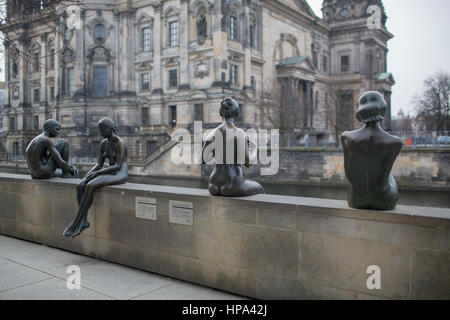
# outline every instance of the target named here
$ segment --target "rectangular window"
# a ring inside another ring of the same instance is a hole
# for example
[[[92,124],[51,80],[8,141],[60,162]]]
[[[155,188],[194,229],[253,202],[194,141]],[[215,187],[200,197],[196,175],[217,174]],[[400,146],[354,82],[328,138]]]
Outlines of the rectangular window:
[[[177,70],[169,70],[169,87],[177,87],[178,85],[178,75]]]
[[[233,40],[237,40],[238,27],[237,26],[237,18],[233,16],[230,16],[230,39]]]
[[[40,67],[39,58],[40,57],[39,53],[34,53],[34,72],[39,72]]]
[[[194,121],[203,121],[203,104],[195,104],[194,107]]]
[[[350,71],[350,57],[347,55],[343,55],[345,56],[341,56],[341,72],[346,72]]]
[[[93,88],[92,93],[93,97],[106,97],[107,95],[107,66],[94,66],[93,73]]]
[[[49,67],[52,71],[55,67],[55,51],[54,49],[50,49],[49,56],[50,54],[49,59]]]
[[[327,72],[328,68],[328,60],[326,56],[323,57],[322,66],[322,70],[323,72]]]
[[[18,142],[14,142],[13,145],[13,154],[14,156],[18,156],[19,154],[19,144]]]
[[[178,21],[174,21],[169,23],[169,46],[174,47],[174,46],[178,46],[179,38],[179,34]]]
[[[157,141],[147,141],[147,155],[153,155],[151,154],[155,153],[157,146]]]
[[[68,68],[67,71],[67,95],[71,97],[74,95],[74,69],[72,68]]]
[[[169,106],[170,118],[170,125],[173,127],[175,127],[177,122],[177,112],[176,105],[171,105],[173,106]]]
[[[232,85],[236,85],[238,82],[238,66],[234,65],[231,65],[230,74],[230,81]]]
[[[51,86],[53,87],[50,87],[50,101],[54,101],[55,99],[55,87]]]
[[[251,48],[255,48],[255,38],[254,33],[255,29],[254,25],[250,25],[250,44]]]
[[[39,129],[39,116],[35,115],[37,116],[34,116],[34,129],[37,130]]]
[[[9,123],[9,130],[15,130],[16,128],[16,122],[14,117],[11,117]]]
[[[146,52],[150,51],[151,44],[150,39],[150,28],[148,27],[144,27],[146,28],[142,28],[141,33],[141,39],[142,51]]]
[[[142,110],[142,123],[143,125],[147,125],[149,123],[148,119],[149,121],[149,112],[147,107],[143,107]]]
[[[149,82],[149,75],[148,73],[145,73],[141,74],[141,90],[149,90],[150,87]]]
[[[40,93],[39,91],[41,90],[37,89],[34,89],[33,92],[33,103],[39,103],[40,101]]]

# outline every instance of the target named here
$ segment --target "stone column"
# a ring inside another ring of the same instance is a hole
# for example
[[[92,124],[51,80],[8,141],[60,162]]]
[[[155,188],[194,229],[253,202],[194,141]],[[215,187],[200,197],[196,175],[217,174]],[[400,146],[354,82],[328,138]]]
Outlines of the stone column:
[[[134,81],[133,74],[134,76],[133,64],[134,50],[133,52],[132,42],[134,23],[134,11],[128,8],[127,9],[119,13],[119,30],[121,30],[121,33],[119,33],[120,40],[120,46],[119,50],[120,54],[119,64],[120,86],[120,90],[119,95],[135,95],[134,85]]]
[[[76,60],[75,58],[74,75],[74,95],[82,97],[85,95],[85,83],[86,79],[85,70],[85,36],[86,32],[84,22],[84,18],[80,18],[80,28],[72,30],[75,34],[75,45],[74,45]]]
[[[223,10],[226,10],[223,6],[222,0],[214,0],[214,10],[211,29],[213,37],[213,46],[214,60],[213,58],[214,72],[213,85],[222,85],[222,72],[226,72],[226,70],[222,68],[222,64],[223,60],[227,59],[226,53],[227,47],[227,31],[222,28],[222,24],[224,16]]]
[[[18,50],[24,54],[20,55],[18,61],[18,73],[17,77],[19,80],[19,98],[20,104],[25,104],[29,102],[27,93],[28,87],[27,83],[29,78],[28,73],[28,62],[26,56],[28,56],[29,52],[27,48],[27,44],[26,40],[22,40],[18,46]]]
[[[384,94],[385,99],[387,104],[387,107],[384,120],[384,126],[387,131],[392,131],[391,116],[391,97],[392,93],[388,91],[387,90]]]
[[[314,102],[315,104],[314,89],[314,82],[310,82],[309,85],[310,85],[309,98],[310,117],[310,124],[309,126],[312,130],[314,127],[314,115],[315,109]]]
[[[47,40],[47,36],[46,34],[41,36],[41,41],[40,62],[40,85],[41,83],[40,90],[40,100],[39,102],[47,101],[47,86],[46,77],[49,66],[48,65],[49,58],[48,55]]]
[[[162,31],[162,27],[161,16],[163,3],[157,2],[152,4],[154,11],[154,17],[153,40],[153,61],[154,59],[152,74],[152,80],[153,94],[163,94],[162,80],[161,51]]]
[[[247,2],[244,9],[244,28],[243,32],[244,40],[245,58],[244,63],[244,89],[251,88],[251,51],[250,34],[249,30],[250,26],[250,10],[249,5]]]
[[[284,77],[280,79],[281,85],[281,96],[280,117],[283,123],[292,128],[297,128],[298,126],[300,112],[299,111],[299,103],[298,90],[300,82],[299,80],[293,77]]]
[[[181,8],[179,25],[180,37],[179,49],[180,51],[180,83],[179,88],[182,90],[190,90],[189,73],[188,50],[189,42],[188,38],[189,36],[188,5],[189,0],[181,0]]]

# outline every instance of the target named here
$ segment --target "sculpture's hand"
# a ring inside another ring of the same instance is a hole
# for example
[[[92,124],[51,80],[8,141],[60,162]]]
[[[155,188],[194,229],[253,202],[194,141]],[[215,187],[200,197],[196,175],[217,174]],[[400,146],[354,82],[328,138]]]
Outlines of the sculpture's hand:
[[[88,174],[87,174],[85,178],[89,181],[95,179],[98,175],[98,173],[96,172],[92,172]]]

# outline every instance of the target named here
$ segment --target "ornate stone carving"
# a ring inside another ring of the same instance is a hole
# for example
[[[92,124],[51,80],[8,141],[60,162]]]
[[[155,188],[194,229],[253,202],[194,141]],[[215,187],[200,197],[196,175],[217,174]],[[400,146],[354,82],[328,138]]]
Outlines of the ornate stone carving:
[[[196,64],[195,69],[195,77],[203,79],[205,77],[209,76],[210,70],[209,63],[210,62],[201,60]]]

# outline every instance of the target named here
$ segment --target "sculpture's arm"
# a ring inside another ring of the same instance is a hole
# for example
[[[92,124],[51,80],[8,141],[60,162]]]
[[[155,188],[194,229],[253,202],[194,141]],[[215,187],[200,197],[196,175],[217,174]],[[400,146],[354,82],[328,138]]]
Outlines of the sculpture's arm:
[[[44,142],[46,146],[49,151],[50,155],[53,157],[60,167],[61,168],[64,170],[72,173],[73,171],[72,169],[67,162],[63,159],[62,158],[60,154],[56,148],[54,144],[51,140],[47,138],[47,139],[44,140]]]
[[[207,137],[202,149],[201,156],[201,165],[206,165],[205,159],[204,155],[205,151],[209,145],[215,141],[215,131],[212,131]]]
[[[249,149],[249,145],[251,142],[254,146],[254,144],[246,135],[245,146],[245,167],[249,167],[251,166],[250,159]]]
[[[85,177],[89,180],[93,179],[92,175],[93,175],[94,172],[98,172],[103,166],[105,159],[104,155],[104,151],[105,145],[103,141],[102,141],[100,146],[100,150],[97,163],[86,175]]]

